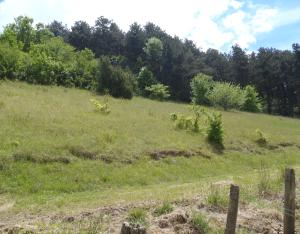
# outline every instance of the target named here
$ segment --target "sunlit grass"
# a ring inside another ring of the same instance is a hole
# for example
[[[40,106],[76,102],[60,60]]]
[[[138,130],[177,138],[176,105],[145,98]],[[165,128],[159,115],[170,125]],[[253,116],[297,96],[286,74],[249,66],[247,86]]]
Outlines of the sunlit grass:
[[[42,207],[46,209],[58,209],[87,203],[91,206],[109,204],[121,201],[140,200],[144,198],[161,199],[157,197],[166,186],[170,187],[170,194],[163,195],[169,198],[191,195],[202,192],[195,184],[213,181],[225,179],[231,176],[239,176],[245,173],[258,172],[262,160],[267,161],[267,168],[282,168],[288,165],[300,165],[299,149],[300,135],[300,121],[296,119],[239,112],[223,112],[225,135],[225,150],[221,153],[207,143],[205,133],[198,134],[185,131],[176,130],[170,118],[171,113],[189,113],[189,105],[169,102],[158,102],[136,97],[132,100],[114,99],[110,97],[97,96],[91,92],[82,90],[43,86],[34,86],[18,82],[1,82],[0,87],[0,191],[5,200],[14,202],[13,210],[17,211],[29,209],[36,212]],[[197,151],[210,157],[194,156],[190,158],[172,157],[157,161],[149,158],[148,153],[161,150],[176,150]],[[91,97],[103,102],[107,99],[111,113],[107,115],[95,112],[94,107],[90,102]],[[270,145],[276,147],[271,150],[256,144],[256,129],[260,129],[267,135]],[[247,185],[253,183],[252,176],[250,180],[243,178],[243,183]],[[288,147],[280,147],[283,142],[293,145]],[[183,186],[187,183],[193,183],[188,187]],[[206,127],[204,122],[202,128]]]

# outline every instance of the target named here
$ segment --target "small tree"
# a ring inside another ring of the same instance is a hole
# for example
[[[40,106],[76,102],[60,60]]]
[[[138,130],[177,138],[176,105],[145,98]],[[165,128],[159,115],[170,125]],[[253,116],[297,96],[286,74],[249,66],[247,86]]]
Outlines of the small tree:
[[[261,110],[261,105],[260,101],[258,97],[258,94],[254,86],[247,85],[244,90],[244,95],[245,99],[242,108],[242,110],[250,112],[260,112]]]
[[[214,87],[212,91],[209,93],[208,98],[211,103],[215,106],[219,106],[223,108],[224,110],[233,109],[240,109],[240,108],[244,102],[244,96],[241,88],[238,86],[232,85],[234,84],[226,83],[216,82]]]
[[[222,123],[222,117],[221,113],[213,113],[210,115],[208,115],[208,120],[209,126],[207,131],[208,135],[208,141],[212,143],[220,146],[223,147],[223,137],[224,133]]]
[[[146,95],[145,88],[155,84],[158,83],[153,74],[147,67],[142,67],[139,73],[138,78],[138,87],[142,95]]]
[[[197,74],[192,80],[190,85],[191,85],[192,100],[195,104],[206,105],[210,104],[208,97],[208,95],[209,91],[213,88],[214,84],[214,83],[211,76],[206,75],[202,73]]]
[[[146,87],[146,89],[149,93],[149,97],[153,99],[156,99],[161,101],[170,97],[169,91],[169,87],[162,84],[155,84],[148,87]]]

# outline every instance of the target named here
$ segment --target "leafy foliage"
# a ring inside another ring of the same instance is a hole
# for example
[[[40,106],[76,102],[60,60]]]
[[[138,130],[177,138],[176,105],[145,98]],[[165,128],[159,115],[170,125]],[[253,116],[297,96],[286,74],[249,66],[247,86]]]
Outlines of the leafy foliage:
[[[170,97],[174,100],[188,102],[192,99],[196,104],[217,105],[227,110],[231,108],[254,112],[262,110],[268,113],[289,116],[300,116],[300,87],[298,79],[300,72],[300,45],[296,43],[292,45],[292,50],[280,50],[272,48],[261,48],[255,53],[248,54],[238,45],[234,45],[228,55],[212,48],[203,53],[191,40],[182,40],[175,36],[171,36],[158,26],[152,23],[148,23],[143,27],[136,23],[132,24],[128,32],[122,32],[116,23],[102,16],[97,19],[94,26],[82,21],[77,21],[69,30],[62,22],[54,21],[46,26],[40,23],[35,25],[32,18],[24,16],[19,16],[10,24],[6,26],[0,36],[0,58],[1,62],[0,73],[1,78],[25,80],[32,83],[51,84],[80,87],[86,89],[110,90],[117,97],[132,97],[131,89],[135,89],[135,78],[132,83],[130,71],[137,75],[142,67],[146,67],[151,71],[157,82],[169,87]],[[118,68],[114,75],[113,83],[117,86],[114,90],[111,86],[98,87],[101,74],[101,66],[95,57],[100,58],[104,56],[109,56],[112,66],[119,66],[126,70],[124,75]],[[144,85],[142,81],[140,87],[143,95],[144,88],[156,84],[149,76]],[[245,88],[244,99],[237,94],[238,86]],[[43,54],[36,58],[34,50],[38,50]],[[204,74],[213,78],[214,82],[210,83],[210,78],[203,78]],[[223,86],[218,82],[227,82],[230,88]],[[64,42],[60,41],[52,37],[60,37]],[[255,87],[255,91],[248,87],[248,85]],[[198,78],[197,74],[201,74],[202,79]],[[218,86],[212,89],[211,85]],[[79,51],[85,51],[81,55]],[[92,51],[94,56],[90,56]],[[122,93],[118,93],[120,89]]]
[[[222,122],[222,117],[221,113],[217,113],[213,112],[212,114],[208,115],[208,120],[209,126],[207,131],[208,135],[208,141],[219,146],[223,147],[223,143],[224,133]]]
[[[256,92],[255,87],[248,85],[247,85],[244,90],[245,101],[244,102],[242,106],[242,110],[250,112],[260,112],[261,110],[261,104],[259,100],[257,90]]]
[[[217,82],[211,92],[209,93],[208,98],[210,102],[211,103],[215,106],[217,106],[221,107],[225,110],[234,109],[239,109],[242,105],[244,102],[244,96],[242,90],[239,86],[236,86],[232,84],[223,82],[222,83]]]
[[[170,97],[169,91],[169,87],[162,84],[155,84],[148,87],[146,87],[145,90],[149,93],[149,97],[153,99],[159,100],[161,101],[166,99]]]
[[[145,46],[144,50],[145,52],[149,57],[150,58],[156,61],[160,59],[162,57],[163,45],[160,39],[159,39],[155,37],[150,37],[152,38],[149,38]]]
[[[192,101],[196,104],[202,105],[206,105],[210,104],[210,102],[208,98],[208,93],[213,89],[214,83],[211,76],[206,75],[202,73],[198,74],[192,79],[191,83],[192,97]]]
[[[120,67],[112,65],[110,60],[106,57],[101,58],[100,67],[100,74],[98,82],[98,86],[97,90],[102,93],[106,90],[108,90],[109,94],[115,97],[121,97],[129,99],[131,99],[133,95],[135,84],[135,78],[131,72],[129,71],[124,70]]]
[[[139,73],[138,78],[138,85],[139,89],[143,95],[145,95],[147,94],[146,89],[146,87],[151,87],[149,86],[153,85],[157,83],[157,81],[154,76],[152,72],[146,67],[142,67]]]
[[[7,43],[0,43],[0,79],[5,79],[3,78],[10,79],[19,79],[22,77],[24,70],[24,64],[27,59],[25,58],[26,54],[14,47],[10,47]]]

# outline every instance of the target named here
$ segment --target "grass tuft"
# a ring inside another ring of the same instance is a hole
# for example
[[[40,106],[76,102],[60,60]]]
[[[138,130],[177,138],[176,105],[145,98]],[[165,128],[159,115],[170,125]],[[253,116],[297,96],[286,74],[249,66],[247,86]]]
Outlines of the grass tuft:
[[[128,215],[127,220],[129,222],[133,224],[145,225],[144,226],[147,224],[147,214],[145,210],[140,208],[135,208],[131,210]]]
[[[172,212],[173,211],[173,207],[171,203],[165,202],[161,205],[163,206],[158,207],[154,210],[154,214],[155,216],[159,216],[167,214]]]
[[[208,223],[207,218],[203,215],[199,213],[194,213],[193,212],[192,217],[191,223],[193,224],[194,228],[198,230],[201,233],[210,233],[211,229]]]
[[[212,208],[214,209],[218,209],[224,211],[227,209],[228,203],[228,199],[224,191],[221,191],[221,188],[217,187],[218,186],[211,185],[210,188],[209,193],[206,199],[207,204]]]

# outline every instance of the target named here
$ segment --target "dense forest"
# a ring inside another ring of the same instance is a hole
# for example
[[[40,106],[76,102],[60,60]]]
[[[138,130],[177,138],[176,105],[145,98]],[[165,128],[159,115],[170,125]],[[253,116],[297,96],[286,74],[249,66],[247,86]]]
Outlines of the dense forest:
[[[249,53],[238,45],[233,45],[230,53],[224,53],[214,49],[203,51],[197,47],[193,41],[182,39],[176,36],[171,36],[158,26],[150,22],[143,26],[133,22],[128,32],[123,32],[116,23],[104,17],[99,17],[93,26],[83,21],[77,21],[70,29],[61,22],[55,21],[48,25],[39,23],[35,25],[32,18],[20,16],[12,23],[6,26],[0,36],[0,79],[22,80],[32,83],[51,85],[60,85],[95,90],[99,92],[108,92],[113,96],[118,97],[131,98],[134,93],[145,95],[152,90],[145,86],[151,85],[152,89],[163,89],[168,88],[169,92],[165,96],[173,100],[187,102],[191,101],[191,81],[199,73],[205,74],[212,77],[215,82],[229,82],[242,88],[250,85],[255,87],[259,94],[264,112],[271,114],[277,114],[287,116],[300,116],[300,45],[296,43],[292,45],[292,50],[280,50],[273,48],[261,48],[256,52]],[[147,77],[144,83],[137,80],[142,77]]]

